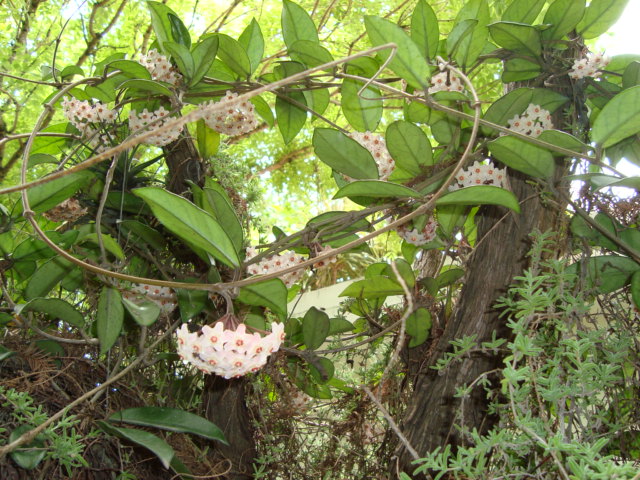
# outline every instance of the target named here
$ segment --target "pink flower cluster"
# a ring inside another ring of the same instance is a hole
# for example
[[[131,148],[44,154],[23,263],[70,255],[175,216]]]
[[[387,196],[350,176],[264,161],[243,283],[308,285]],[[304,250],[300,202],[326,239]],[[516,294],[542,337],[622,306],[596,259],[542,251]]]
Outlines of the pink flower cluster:
[[[506,168],[502,169],[496,168],[492,162],[481,163],[477,161],[467,169],[459,172],[456,177],[457,183],[449,186],[449,190],[452,191],[462,188],[472,186],[487,185],[499,187],[503,187],[506,176]]]
[[[581,59],[575,60],[572,68],[568,74],[572,79],[580,79],[586,77],[591,77],[595,78],[601,75],[600,70],[603,70],[610,61],[609,57],[602,54],[595,54],[589,53],[585,58]]]
[[[202,114],[206,124],[212,129],[220,133],[230,136],[236,136],[251,132],[260,125],[255,115],[255,107],[249,100],[238,100],[238,94],[230,91],[227,91],[225,96],[219,102],[210,102],[202,105]]]
[[[152,130],[160,127],[164,125],[169,121],[174,120],[169,116],[169,112],[162,107],[157,110],[150,113],[146,108],[138,115],[135,110],[131,110],[129,114],[129,127],[132,133],[144,128],[153,122],[157,122],[151,128]],[[183,126],[178,127],[151,136],[145,139],[145,143],[147,143],[158,146],[164,146],[178,139],[181,132],[182,132]]]
[[[464,89],[461,79],[451,72],[442,71],[432,76],[431,81],[432,86],[427,90],[431,94],[441,91],[462,92]]]
[[[90,123],[99,123],[97,122],[111,123],[115,122],[117,117],[115,110],[109,109],[104,104],[97,102],[93,105],[87,101],[81,101],[77,99],[65,97],[65,99],[61,102],[65,118],[82,132],[86,132]]]
[[[44,216],[49,220],[55,222],[73,222],[87,213],[87,209],[82,207],[81,206],[77,199],[70,198],[44,213]]]
[[[161,287],[144,284],[140,284],[132,287],[129,291],[124,291],[122,295],[125,298],[135,303],[141,298],[141,297],[151,301],[160,307],[162,313],[167,314],[171,313],[177,306],[177,298],[174,292],[168,287]]]
[[[177,351],[183,361],[192,364],[204,373],[213,373],[227,379],[239,377],[251,372],[255,372],[265,365],[269,356],[273,353],[278,351],[285,336],[283,323],[272,323],[272,332],[264,337],[257,333],[250,334],[246,332],[246,324],[240,323],[235,330],[225,328],[224,321],[217,321],[213,328],[205,325],[199,332],[190,333],[187,324],[183,324],[176,332],[177,344]]]
[[[544,130],[553,129],[550,112],[542,108],[538,105],[530,104],[526,110],[521,116],[515,115],[512,119],[508,120],[509,130],[533,137],[538,137]]]
[[[251,275],[264,275],[281,271],[282,270],[301,263],[305,260],[302,255],[293,252],[289,252],[267,257],[256,263],[252,264],[247,267],[247,272]],[[281,275],[280,277],[287,287],[289,287],[298,282],[302,277],[304,268]],[[257,249],[250,247],[246,251],[246,260],[248,261],[258,255]]]
[[[418,246],[424,245],[432,241],[436,236],[436,230],[438,225],[435,219],[431,217],[423,228],[419,230],[416,227],[410,230],[407,224],[399,226],[396,230],[399,236],[409,243]]]
[[[142,55],[139,62],[149,71],[153,80],[166,82],[172,85],[176,85],[180,81],[182,77],[170,63],[167,58],[156,50],[152,49],[146,55]]]
[[[380,180],[387,180],[395,168],[395,162],[388,152],[384,138],[382,136],[368,132],[353,132],[349,134],[349,137],[356,141],[370,152],[377,164]]]

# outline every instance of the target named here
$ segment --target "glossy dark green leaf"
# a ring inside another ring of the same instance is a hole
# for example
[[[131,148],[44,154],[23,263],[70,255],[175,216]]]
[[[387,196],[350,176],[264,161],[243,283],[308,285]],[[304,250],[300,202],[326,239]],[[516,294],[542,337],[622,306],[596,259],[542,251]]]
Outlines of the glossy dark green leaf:
[[[248,78],[251,74],[251,62],[246,52],[242,46],[238,41],[227,35],[223,34],[217,34],[219,45],[217,54],[219,59],[232,71],[242,79]]]
[[[539,29],[526,24],[502,21],[488,25],[491,36],[496,43],[503,48],[534,57],[539,57],[542,49]]]
[[[31,277],[28,282],[24,292],[25,299],[30,300],[40,297],[45,297],[63,278],[67,276],[74,267],[70,262],[61,258],[57,257],[49,260],[40,266]]]
[[[402,198],[406,197],[417,198],[422,197],[421,193],[402,185],[384,181],[376,180],[357,180],[349,183],[343,187],[334,195],[333,199],[348,197],[392,198]]]
[[[54,298],[35,298],[25,304],[20,313],[33,312],[43,313],[48,316],[53,320],[61,320],[68,323],[73,326],[80,327],[84,326],[84,316],[70,304],[62,299]]]
[[[176,14],[172,13],[166,13],[171,27],[171,32],[173,40],[177,43],[189,49],[191,48],[191,38],[188,30],[180,18]]]
[[[579,153],[585,153],[591,148],[574,136],[559,130],[544,130],[538,139],[560,147],[572,150]],[[560,156],[562,154],[552,151],[551,154]]]
[[[103,287],[99,297],[96,320],[97,334],[100,344],[100,353],[104,355],[115,343],[120,334],[122,328],[124,317],[124,309],[122,304],[120,292],[114,288],[108,287]]]
[[[262,59],[264,52],[264,38],[259,23],[253,18],[238,39],[239,44],[244,48],[250,61],[251,69],[251,73],[256,71]]]
[[[108,420],[111,422],[119,422],[142,426],[153,427],[169,431],[194,434],[211,440],[215,440],[227,444],[226,440],[222,431],[215,424],[200,416],[177,408],[159,407],[138,407],[123,410],[115,413],[110,416]]]
[[[153,80],[135,79],[131,79],[120,84],[120,89],[129,89],[133,91],[128,93],[129,96],[133,96],[138,92],[143,92],[153,94],[158,94],[170,97],[172,96],[172,92],[165,86],[161,83]]]
[[[330,318],[330,325],[328,335],[329,336],[353,331],[355,327],[352,323],[344,318],[340,317]]]
[[[232,267],[238,267],[240,263],[236,250],[230,238],[217,221],[208,213],[187,200],[179,196],[157,187],[146,187],[136,189],[132,192],[147,202],[158,219],[167,229],[177,236],[208,253],[225,264]]]
[[[29,203],[32,210],[37,213],[44,212],[56,206],[71,197],[79,190],[83,188],[94,178],[93,173],[87,170],[75,172],[29,189],[28,194]],[[22,202],[19,202],[13,212],[14,218],[22,214]]]
[[[591,140],[606,148],[624,139],[640,132],[640,86],[634,86],[626,89],[619,93],[607,103],[594,121],[591,133]]]
[[[433,165],[432,147],[427,137],[421,129],[412,123],[400,120],[390,124],[386,131],[385,138],[387,147],[390,154],[398,167],[406,171],[412,175],[416,176],[423,172],[423,168]]]
[[[316,27],[313,21],[307,12],[297,4],[289,0],[283,0],[283,5],[281,19],[282,32],[285,44],[289,47],[299,40],[306,40],[318,44],[319,40]]]
[[[491,186],[472,186],[453,191],[444,195],[436,201],[436,205],[481,205],[485,204],[500,205],[511,209],[518,213],[520,209],[518,201],[514,194],[502,188]]]
[[[567,268],[567,273],[577,274],[581,273],[585,275],[587,282],[586,288],[596,288],[597,292],[603,294],[609,293],[624,287],[629,281],[632,275],[640,270],[640,266],[630,258],[616,255],[604,255],[591,257],[587,260],[585,272],[581,272],[583,264],[580,262],[574,263]]]
[[[341,94],[342,98],[341,105],[342,111],[349,124],[356,130],[361,132],[370,131],[375,131],[381,118],[383,109],[380,91],[378,89],[370,87],[364,90],[359,97],[358,93],[365,83],[347,78],[343,80],[341,88]]]
[[[502,76],[503,83],[509,83],[532,79],[536,78],[542,72],[542,68],[538,63],[522,58],[513,58],[505,61]]]
[[[241,251],[243,244],[243,230],[232,203],[225,190],[221,185],[210,178],[206,178],[203,190],[203,197],[206,205],[205,209],[214,216],[228,235],[235,247],[237,251]]]
[[[320,347],[325,342],[330,330],[330,321],[328,315],[324,312],[312,306],[305,315],[302,321],[302,330],[305,346],[310,350],[314,350]]]
[[[149,432],[134,429],[117,427],[102,421],[97,422],[102,430],[110,434],[126,440],[143,447],[155,454],[165,468],[169,468],[172,461],[175,455],[175,452],[172,447],[159,437]]]
[[[114,70],[119,70],[128,77],[135,79],[140,79],[151,80],[151,75],[149,71],[142,65],[136,61],[128,60],[116,60],[106,65],[105,69],[106,73]]]
[[[196,85],[207,73],[211,67],[217,55],[219,44],[219,40],[217,36],[213,35],[202,39],[198,44],[197,43],[191,52],[194,65],[193,73],[192,73],[190,85]]]
[[[553,175],[555,168],[555,162],[550,152],[543,148],[529,143],[522,139],[509,136],[503,136],[494,140],[489,143],[489,148],[493,156],[509,167],[535,177],[542,178],[549,178]]]
[[[437,53],[439,41],[439,23],[434,11],[428,3],[424,0],[418,0],[418,1],[411,17],[411,38],[418,46],[423,57],[427,59],[433,59]]]
[[[201,312],[203,311],[206,305],[208,297],[208,292],[202,290],[180,289],[176,289],[176,293],[178,301],[178,305],[180,312],[181,319],[185,322],[193,318]]]
[[[171,22],[169,18],[169,14],[176,15],[174,11],[161,2],[155,1],[146,1],[147,5],[149,9],[151,18],[151,23],[160,48],[164,53],[164,44],[165,42],[174,40],[172,30]]]
[[[432,323],[431,314],[426,308],[419,308],[409,316],[406,321],[406,332],[411,338],[408,345],[411,348],[421,345],[428,339]]]
[[[542,32],[542,38],[546,40],[558,40],[568,33],[572,31],[585,15],[585,0],[555,0],[549,7],[542,22],[551,26]]]
[[[513,0],[505,11],[501,19],[503,21],[519,22],[521,23],[532,24],[540,13],[546,2],[546,0]]]
[[[276,278],[243,287],[240,290],[237,299],[238,301],[247,305],[267,307],[275,313],[281,318],[286,317],[287,309],[287,289],[282,280]]]
[[[365,18],[365,25],[368,36],[372,45],[377,46],[389,43],[394,43],[398,46],[395,55],[389,64],[389,68],[405,80],[412,86],[416,88],[424,88],[430,77],[430,69],[425,59],[416,43],[397,25],[385,19],[375,16],[367,15]],[[378,53],[378,55],[383,61],[387,59],[391,53],[390,50],[385,50]]]
[[[320,160],[331,167],[336,171],[355,179],[377,179],[379,175],[377,166],[369,151],[362,147],[359,143],[337,130],[326,128],[315,128],[313,136],[313,141],[314,151]]]
[[[156,303],[149,300],[144,296],[140,296],[139,299],[133,300],[122,298],[122,302],[124,306],[136,323],[142,326],[149,326],[156,322],[160,315],[161,309]]]
[[[43,435],[38,435],[31,443],[24,445],[13,451],[10,454],[11,459],[21,468],[27,470],[31,470],[37,467],[44,458],[47,452],[47,450]],[[33,429],[33,426],[29,425],[21,425],[12,431],[9,436],[9,443],[10,443],[16,440],[25,433]]]
[[[400,285],[395,281],[383,275],[378,275],[366,279],[354,282],[347,287],[339,296],[343,297],[346,296],[356,298],[374,299],[378,298],[382,298],[393,295],[400,295],[404,293],[404,291]]]
[[[587,39],[595,38],[608,31],[611,26],[620,18],[629,0],[591,0],[582,19],[576,27],[577,32]]]
[[[305,65],[308,67],[314,67],[334,61],[333,57],[329,51],[315,42],[308,40],[298,40],[289,46],[288,51],[289,55],[292,59]]]
[[[275,106],[276,116],[278,123],[278,127],[286,144],[290,143],[297,135],[305,124],[307,117],[307,111],[283,97],[278,95]],[[301,92],[293,91],[289,91],[286,96],[301,104],[306,106],[305,95]]]
[[[203,159],[208,159],[217,153],[220,143],[220,134],[207,126],[203,119],[200,119],[196,125],[196,137],[198,150]]]

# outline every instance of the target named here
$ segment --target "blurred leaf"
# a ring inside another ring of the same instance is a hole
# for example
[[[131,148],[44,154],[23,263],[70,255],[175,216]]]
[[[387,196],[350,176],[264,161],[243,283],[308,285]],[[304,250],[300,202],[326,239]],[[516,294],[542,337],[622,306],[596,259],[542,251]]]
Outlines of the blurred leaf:
[[[162,3],[155,1],[146,1],[147,5],[149,9],[151,18],[151,22],[155,35],[156,33],[157,42],[161,50],[165,53],[164,46],[165,41],[174,41],[171,22],[169,18],[169,14],[175,15],[174,11]]]
[[[355,298],[361,298],[370,299],[381,298],[393,295],[400,295],[404,293],[404,291],[400,285],[395,281],[383,275],[377,275],[366,279],[354,282],[341,292],[340,296],[342,297],[347,296]]]
[[[136,220],[130,220],[122,220],[119,224],[120,228],[125,235],[132,240],[141,241],[147,244],[152,250],[159,251],[163,250],[167,245],[164,236],[159,232],[151,227]]]
[[[314,381],[319,384],[325,384],[329,382],[333,377],[335,372],[335,367],[332,361],[327,358],[323,357],[315,357],[312,362],[309,358],[309,371]]]
[[[30,443],[22,446],[10,453],[12,460],[21,468],[27,470],[31,470],[37,467],[46,455],[47,451],[43,435],[39,435]],[[16,440],[25,433],[33,429],[34,427],[30,425],[21,425],[12,431],[9,436],[9,443],[10,443]]]
[[[429,336],[432,323],[431,314],[426,308],[419,308],[409,316],[406,321],[406,332],[411,338],[408,345],[411,348],[418,346],[424,343]]]
[[[242,79],[248,78],[251,74],[251,62],[245,50],[238,41],[227,35],[223,34],[216,34],[219,41],[219,45],[217,54],[219,59],[236,74]]]
[[[72,263],[60,257],[55,257],[42,264],[30,278],[24,291],[24,295],[25,299],[30,300],[39,297],[45,297],[61,280],[67,276],[74,267]]]
[[[520,209],[518,201],[514,194],[502,188],[491,186],[471,186],[450,192],[444,195],[436,201],[436,205],[479,205],[488,204],[505,206],[519,213]]]
[[[328,50],[317,43],[309,40],[298,40],[289,46],[288,52],[291,59],[301,63],[310,68],[334,61],[332,54]]]
[[[596,288],[598,293],[604,294],[610,293],[623,287],[629,282],[631,276],[640,270],[640,266],[630,258],[616,255],[591,256],[585,263],[577,262],[571,265],[567,269],[567,273],[574,274],[579,274],[584,264],[586,268],[583,274],[586,275],[587,283],[586,288]]]
[[[580,21],[585,16],[585,0],[555,0],[549,7],[542,22],[551,26],[542,32],[542,38],[546,40],[560,39],[565,35],[573,30]]]
[[[101,234],[104,249],[114,255],[117,259],[121,260],[125,260],[125,255],[122,249],[115,239],[107,234],[103,233]],[[90,242],[97,246],[99,245],[97,233],[88,233],[82,237],[78,243]]]
[[[220,134],[214,130],[208,127],[203,119],[197,120],[196,129],[196,135],[198,150],[203,159],[208,159],[217,154],[220,143]]]
[[[546,0],[513,0],[505,11],[501,19],[503,21],[518,22],[528,24],[532,24],[540,13],[546,2]]]
[[[180,289],[176,289],[176,291],[181,318],[185,322],[194,317],[204,310],[208,297],[208,292],[202,290]]]
[[[115,343],[120,334],[122,328],[124,316],[124,309],[122,304],[120,292],[116,289],[104,286],[101,292],[98,303],[96,322],[97,330],[97,335],[100,342],[100,354],[106,353]]]
[[[151,80],[151,74],[144,66],[137,62],[132,60],[116,60],[105,65],[105,72],[108,72],[112,70],[119,70],[126,76],[133,79]]]
[[[576,30],[580,34],[586,39],[595,38],[608,31],[611,26],[617,21],[622,14],[629,0],[591,0],[583,18],[578,24]]]
[[[537,63],[521,58],[514,58],[504,61],[504,69],[502,75],[502,83],[508,83],[531,79],[536,78],[542,71],[541,66]]]
[[[591,140],[606,148],[630,136],[640,132],[640,86],[634,86],[626,89],[616,95],[605,105],[593,124],[591,135]]]
[[[636,308],[640,308],[640,271],[636,271],[631,278],[631,290],[632,298]]]
[[[329,336],[335,335],[343,333],[350,332],[354,330],[354,325],[349,321],[344,318],[340,317],[336,317],[334,318],[330,318],[330,323],[328,335]]]
[[[170,97],[172,96],[172,92],[165,86],[161,83],[153,80],[135,79],[124,81],[120,86],[121,89],[129,89],[133,90],[133,93],[129,92],[126,94],[129,96],[134,96],[139,91],[154,94],[158,94]]]
[[[640,62],[636,61],[630,63],[624,71],[622,82],[623,88],[629,88],[635,86],[640,85]]]
[[[302,330],[304,341],[304,343],[309,350],[314,350],[320,347],[325,342],[330,330],[330,321],[328,315],[324,312],[312,306],[305,315],[302,321]]]
[[[15,352],[8,349],[2,345],[0,345],[0,361],[2,361],[14,355],[16,353]],[[0,322],[0,325],[2,325],[2,322]]]
[[[168,12],[167,15],[171,28],[172,38],[176,43],[185,47],[188,49],[191,47],[191,40],[190,35],[188,30],[180,18],[174,13]]]
[[[85,187],[94,176],[93,173],[87,170],[75,172],[34,187],[28,190],[28,197],[30,206],[33,211],[37,213],[46,212],[74,195],[79,190]],[[23,211],[22,202],[18,202],[11,215],[15,218],[21,215]]]

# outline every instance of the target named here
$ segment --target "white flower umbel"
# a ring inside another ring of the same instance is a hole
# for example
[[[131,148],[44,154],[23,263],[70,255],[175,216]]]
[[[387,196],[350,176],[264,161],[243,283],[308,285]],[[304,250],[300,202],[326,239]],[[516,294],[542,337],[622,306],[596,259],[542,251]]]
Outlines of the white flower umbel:
[[[320,260],[313,264],[313,268],[322,268],[337,262],[337,256],[333,255],[335,256],[330,256]],[[316,251],[315,257],[320,256],[329,253],[334,249],[329,246],[324,247],[319,247]]]
[[[432,76],[430,80],[432,86],[427,90],[431,94],[442,91],[461,92],[465,89],[461,80],[461,79],[451,72],[442,71]]]
[[[183,324],[176,332],[177,346],[177,352],[185,363],[192,364],[204,373],[213,373],[227,379],[240,377],[248,373],[257,371],[265,365],[269,356],[273,353],[278,351],[285,336],[283,323],[272,323],[272,332],[264,337],[257,333],[247,333],[245,324],[241,323],[233,327],[236,320],[232,315],[226,315],[212,327],[204,326],[199,332],[190,333],[187,324]]]
[[[515,115],[512,119],[508,120],[509,130],[533,137],[537,137],[545,130],[553,129],[550,112],[542,108],[538,105],[530,104],[525,112],[521,116]]]
[[[300,264],[304,261],[304,257],[294,252],[288,252],[280,254],[269,256],[256,263],[252,264],[247,267],[247,272],[251,275],[264,275],[278,272],[286,268]],[[301,279],[303,274],[303,269],[299,269],[282,275],[280,277],[287,287],[290,287]],[[250,246],[246,251],[246,261],[250,260],[258,254],[257,250]]]
[[[411,244],[418,246],[424,245],[435,239],[436,235],[436,231],[438,223],[432,216],[422,229],[415,228],[409,229],[409,225],[413,226],[413,224],[405,224],[398,227],[396,231],[402,239]]]
[[[584,58],[575,60],[572,68],[567,75],[574,79],[580,79],[586,77],[591,77],[595,78],[601,75],[601,70],[603,70],[610,61],[609,57],[602,54],[596,54],[590,53]]]
[[[169,115],[170,112],[161,107],[157,110],[151,113],[145,108],[139,115],[135,110],[131,110],[129,114],[129,129],[134,133],[146,127],[153,122],[157,122],[149,129],[159,128],[172,119]],[[145,143],[160,146],[164,146],[178,139],[183,128],[182,124],[181,126],[151,136],[145,139]]]
[[[44,213],[45,218],[51,221],[58,222],[66,222],[64,221],[72,222],[83,216],[87,213],[87,209],[82,207],[81,206],[77,199],[70,198]]]
[[[206,103],[201,106],[203,112],[202,117],[210,128],[220,133],[230,136],[236,136],[251,132],[260,125],[255,115],[255,106],[248,100],[238,100],[238,94],[230,91],[227,91],[225,96],[219,101]]]
[[[153,80],[165,82],[175,86],[182,78],[182,77],[171,64],[167,58],[156,50],[152,49],[146,55],[142,55],[139,62],[149,71]]]
[[[449,186],[449,191],[457,190],[464,187],[484,185],[503,187],[506,177],[506,168],[502,169],[496,168],[492,162],[482,163],[476,161],[473,165],[468,168],[459,172],[456,177],[456,183]]]
[[[90,128],[89,124],[101,123],[112,123],[116,121],[117,117],[115,110],[109,109],[104,104],[97,102],[93,105],[87,101],[83,101],[73,98],[65,97],[61,103],[63,109],[63,113],[66,119],[82,132],[86,133]]]
[[[370,152],[377,165],[380,180],[387,180],[395,168],[395,162],[388,152],[384,138],[382,136],[368,132],[352,132],[348,136],[356,141]]]
[[[134,302],[135,303],[138,298],[143,297],[153,302],[158,305],[163,313],[168,314],[172,312],[177,306],[177,297],[173,290],[168,287],[162,287],[144,284],[143,284],[133,286],[129,291],[123,291],[123,297]]]

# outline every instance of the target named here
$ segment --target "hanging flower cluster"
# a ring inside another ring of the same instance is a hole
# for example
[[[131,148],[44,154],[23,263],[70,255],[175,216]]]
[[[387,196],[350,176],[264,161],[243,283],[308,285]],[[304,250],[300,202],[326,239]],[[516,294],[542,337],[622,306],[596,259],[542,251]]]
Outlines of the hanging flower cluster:
[[[82,207],[81,206],[77,199],[70,198],[44,213],[44,216],[49,220],[55,222],[73,222],[87,213],[87,209]]]
[[[129,291],[124,291],[122,295],[125,298],[135,303],[141,296],[153,302],[161,308],[162,313],[169,314],[177,307],[177,295],[168,287],[162,287],[144,284],[142,284],[133,286]]]
[[[461,170],[456,177],[457,183],[449,186],[449,191],[457,190],[461,188],[472,186],[485,185],[500,187],[504,187],[506,175],[506,168],[502,169],[496,168],[492,162],[482,163],[477,161],[466,170]]]
[[[85,134],[89,129],[92,133],[89,124],[98,122],[111,123],[115,122],[117,117],[116,111],[108,108],[104,104],[97,102],[93,105],[87,101],[83,101],[73,98],[65,97],[62,102],[63,113],[66,119],[71,123],[79,130]]]
[[[162,107],[157,110],[150,113],[146,108],[139,115],[135,110],[131,110],[129,114],[129,127],[132,133],[144,128],[153,122],[159,121],[153,125],[152,129],[158,128],[164,125],[169,121],[174,119],[169,116],[169,112]],[[164,146],[178,139],[183,129],[183,125],[163,132],[155,134],[145,139],[145,143],[147,143],[158,146]]]
[[[187,324],[183,324],[176,332],[177,346],[177,351],[183,361],[193,365],[204,373],[213,373],[227,379],[239,377],[251,372],[255,372],[265,365],[269,356],[273,353],[278,351],[285,336],[283,323],[272,323],[272,333],[263,337],[257,333],[250,334],[246,332],[246,325],[242,323],[232,326],[238,320],[230,314],[220,319],[213,327],[205,326],[198,332],[190,333]]]
[[[282,270],[301,263],[305,260],[302,255],[293,252],[289,252],[267,257],[256,263],[252,264],[247,267],[247,272],[251,275],[264,275],[281,271]],[[303,269],[299,269],[279,276],[288,288],[298,282],[302,277],[303,273]],[[258,253],[255,248],[249,247],[246,251],[246,259],[247,261],[255,257]]]
[[[435,239],[436,235],[436,231],[438,224],[436,220],[431,216],[423,228],[419,229],[414,227],[414,228],[410,230],[408,224],[400,225],[396,230],[399,236],[408,243],[418,246],[424,245]]]
[[[441,91],[461,92],[465,89],[461,79],[451,72],[442,71],[432,76],[430,81],[432,85],[427,91],[431,94]]]
[[[149,71],[153,80],[166,82],[172,85],[176,85],[180,81],[182,77],[171,64],[167,58],[156,50],[152,49],[146,55],[142,55],[139,62]]]
[[[249,100],[238,100],[238,94],[230,91],[227,91],[225,96],[219,102],[210,102],[202,105],[203,117],[207,126],[220,133],[231,136],[236,136],[251,132],[260,125],[255,115],[255,107]]]
[[[353,132],[349,134],[349,137],[356,141],[370,152],[377,164],[380,180],[387,180],[395,168],[395,162],[388,152],[384,138],[382,136],[368,132]]]
[[[313,268],[322,268],[337,262],[337,256],[333,255],[335,256],[330,256],[319,261],[313,264]],[[330,252],[334,249],[329,246],[319,248],[316,252],[316,256],[320,256]]]
[[[580,79],[586,77],[591,77],[595,78],[601,75],[600,70],[603,70],[610,61],[609,57],[602,54],[596,54],[590,53],[584,58],[575,60],[573,66],[568,75],[574,79]]]
[[[533,137],[538,137],[544,130],[553,129],[550,112],[542,108],[538,105],[530,104],[526,110],[521,116],[515,115],[512,119],[508,120],[509,130]]]

